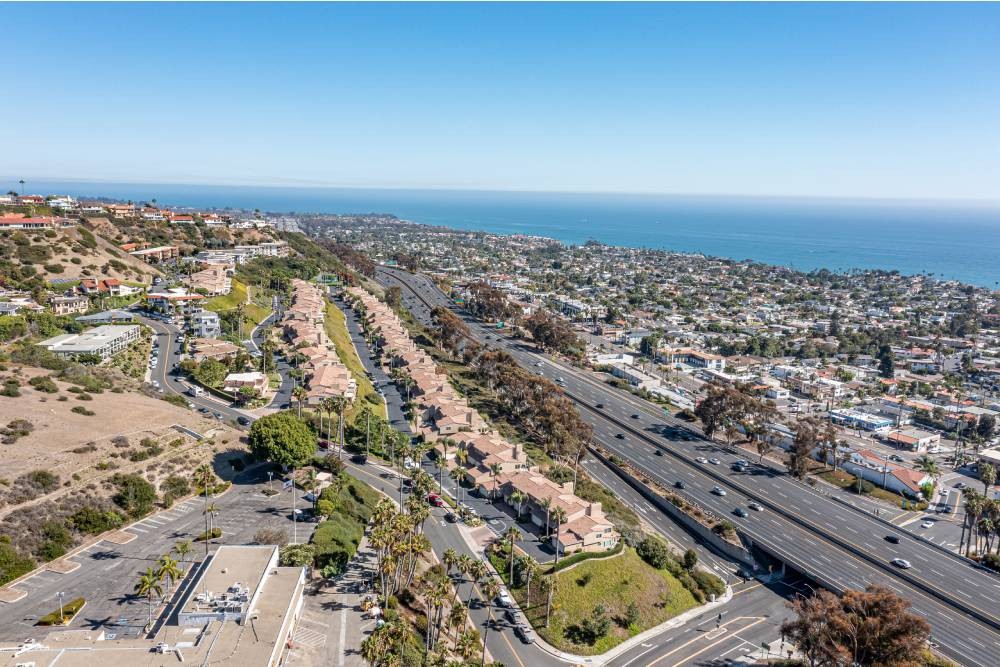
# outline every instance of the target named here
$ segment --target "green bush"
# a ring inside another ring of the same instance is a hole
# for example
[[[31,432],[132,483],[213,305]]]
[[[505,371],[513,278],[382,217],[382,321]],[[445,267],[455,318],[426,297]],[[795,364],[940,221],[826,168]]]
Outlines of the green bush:
[[[58,521],[51,520],[44,523],[42,529],[43,542],[39,550],[39,554],[44,560],[49,561],[64,555],[73,543],[73,539],[69,531],[64,524]]]
[[[29,380],[29,384],[37,390],[46,393],[58,393],[58,388],[54,381],[49,376],[38,376]]]
[[[170,475],[160,485],[161,491],[165,494],[169,494],[176,498],[185,496],[189,494],[191,490],[190,482],[185,478],[177,475]]]
[[[83,406],[76,406],[71,409],[72,412],[86,416],[93,416],[97,414],[94,411],[90,410]]]
[[[9,537],[4,536],[0,538],[0,585],[3,585],[35,569],[36,565],[35,561],[29,556],[21,554],[10,544]]]
[[[111,477],[111,482],[116,486],[117,491],[112,500],[128,514],[134,517],[145,515],[151,510],[157,498],[156,491],[152,484],[139,475],[118,473]]]
[[[583,561],[595,558],[601,558],[621,553],[625,545],[623,541],[619,541],[613,548],[600,552],[585,552],[581,551],[560,559],[558,565],[554,565],[546,570],[546,574],[551,574],[562,570]]]
[[[79,509],[69,517],[70,525],[78,531],[85,534],[98,534],[118,528],[124,523],[125,517],[120,513],[110,509],[104,510],[98,507],[88,505]]]
[[[670,548],[664,540],[653,536],[646,536],[636,547],[636,553],[651,566],[658,569],[664,569],[668,567],[668,564],[674,561]]]

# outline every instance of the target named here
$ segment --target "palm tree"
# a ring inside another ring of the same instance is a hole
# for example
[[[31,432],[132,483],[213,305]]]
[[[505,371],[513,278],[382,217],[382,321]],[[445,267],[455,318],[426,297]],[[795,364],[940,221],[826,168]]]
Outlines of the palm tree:
[[[527,494],[519,490],[515,490],[510,497],[510,502],[516,506],[517,510],[517,520],[521,521],[523,504],[528,498]]]
[[[214,503],[207,505],[203,511],[206,516],[206,532],[210,535],[214,528],[214,517],[219,514],[220,508]]]
[[[508,581],[510,586],[514,586],[514,568],[515,554],[514,545],[516,541],[520,541],[523,537],[522,533],[514,526],[512,524],[503,534],[502,539],[504,539],[508,542],[509,548],[509,566],[510,572]]]
[[[496,491],[497,485],[497,479],[501,472],[501,467],[499,463],[492,463],[489,467],[490,473],[493,483],[493,488],[491,496],[491,503],[495,502]]]
[[[473,596],[477,582],[481,580],[487,576],[489,571],[485,563],[481,560],[472,560],[469,568],[469,572],[472,577],[472,585],[470,592],[469,605],[471,605],[472,596]]]
[[[542,577],[539,581],[540,592],[546,596],[546,604],[545,627],[549,627],[550,614],[553,597],[557,589],[557,577],[553,574]]]
[[[549,536],[550,526],[551,498],[546,497],[541,499],[540,503],[545,510],[546,514],[545,524],[546,536]]]
[[[490,628],[493,624],[493,602],[500,592],[500,585],[496,580],[491,577],[483,583],[482,588],[488,613],[488,618],[483,636],[483,661],[481,665],[485,663],[485,656],[487,639]]]
[[[462,658],[468,662],[475,656],[479,646],[478,638],[475,630],[470,629],[460,634],[455,644],[455,650]]]
[[[526,588],[526,598],[527,606],[530,607],[532,603],[531,596],[531,585],[533,577],[536,575],[538,569],[537,564],[531,556],[526,554],[519,557],[520,566],[524,572]]]
[[[992,464],[984,463],[980,467],[980,479],[984,485],[984,495],[988,494],[989,488],[996,483],[997,477],[997,470]]]
[[[172,589],[173,585],[185,572],[180,568],[178,561],[165,554],[161,556],[158,562],[157,576],[161,579],[166,578],[168,582],[167,590]]]
[[[160,578],[150,566],[144,573],[142,573],[134,588],[135,593],[140,596],[146,596],[148,601],[148,614],[147,629],[152,623],[152,603],[154,595],[163,595],[163,590]]]
[[[338,430],[338,457],[342,458],[345,437],[344,420],[344,412],[348,401],[343,396],[337,396],[330,399],[333,401],[334,409],[339,413]]]
[[[303,386],[299,385],[292,388],[292,397],[297,403],[297,415],[300,419],[301,417],[302,406],[307,397],[307,390]]]
[[[176,553],[181,563],[185,561],[186,557],[192,550],[192,544],[190,540],[178,540],[175,544],[172,550],[173,553]]]
[[[459,564],[459,556],[457,552],[454,548],[447,548],[442,556],[442,561],[446,568],[446,572],[450,578],[452,569],[457,567]]]
[[[561,524],[566,520],[567,516],[565,510],[561,507],[558,506],[553,509],[552,514],[556,521],[556,532],[555,555],[555,564],[557,566],[561,549],[560,547],[561,543],[560,539],[561,529]]]
[[[461,467],[455,467],[449,471],[449,476],[455,484],[457,501],[461,502],[462,487],[461,485],[465,472]]]
[[[916,468],[922,472],[931,476],[936,481],[941,474],[940,469],[935,459],[925,455],[918,458],[915,462]]]

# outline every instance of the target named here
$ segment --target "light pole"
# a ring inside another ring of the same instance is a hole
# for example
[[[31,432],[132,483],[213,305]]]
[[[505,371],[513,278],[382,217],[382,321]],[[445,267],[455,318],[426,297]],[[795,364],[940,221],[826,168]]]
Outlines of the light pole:
[[[60,609],[60,625],[63,625],[65,623],[64,612],[64,606],[63,602],[65,593],[61,591],[55,593],[59,599]]]
[[[296,504],[295,475],[294,467],[291,471],[292,510],[293,526],[293,544],[297,544],[297,527]]]
[[[272,485],[273,471],[269,471],[267,472],[268,478],[268,489],[269,495],[271,494],[272,490]]]

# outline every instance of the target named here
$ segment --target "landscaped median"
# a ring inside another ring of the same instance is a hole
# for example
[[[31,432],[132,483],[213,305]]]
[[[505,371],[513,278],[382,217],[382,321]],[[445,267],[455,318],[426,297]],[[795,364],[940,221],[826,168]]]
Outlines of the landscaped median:
[[[693,592],[667,568],[654,567],[641,558],[632,547],[622,547],[561,567],[553,574],[542,574],[555,568],[539,567],[540,572],[530,572],[523,564],[523,559],[515,558],[514,586],[509,580],[510,567],[505,553],[491,552],[491,561],[504,580],[522,611],[543,640],[558,650],[577,655],[596,655],[604,653],[635,636],[697,606],[705,594],[699,589]],[[725,590],[720,580],[718,590]]]
[[[358,353],[350,338],[344,313],[336,305],[327,302],[324,324],[327,335],[334,344],[338,356],[343,364],[348,368],[357,384],[357,397],[352,405],[345,414],[348,421],[351,421],[362,405],[371,405],[375,413],[383,419],[387,419],[387,411],[384,400],[379,396],[367,375]]]
[[[57,609],[39,618],[35,625],[42,626],[66,625],[83,609],[86,604],[85,599],[81,597],[70,601],[62,605],[61,610]]]

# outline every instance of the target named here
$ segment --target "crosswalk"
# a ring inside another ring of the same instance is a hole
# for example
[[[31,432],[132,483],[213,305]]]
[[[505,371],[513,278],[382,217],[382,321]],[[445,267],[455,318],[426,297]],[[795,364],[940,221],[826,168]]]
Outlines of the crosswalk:
[[[312,648],[320,648],[325,645],[327,638],[325,634],[304,626],[300,624],[294,633],[293,640],[295,644]]]

